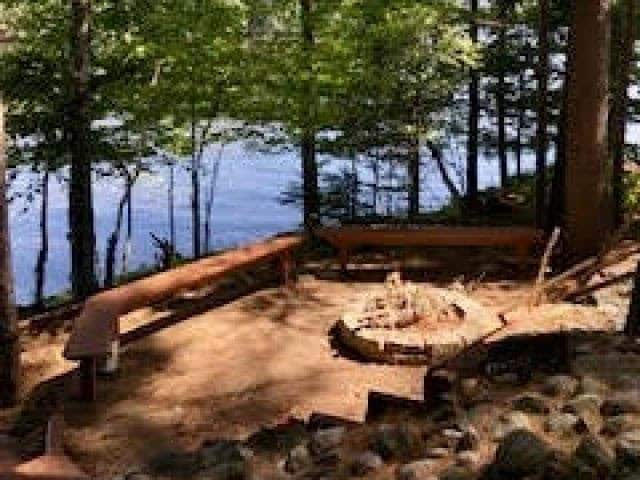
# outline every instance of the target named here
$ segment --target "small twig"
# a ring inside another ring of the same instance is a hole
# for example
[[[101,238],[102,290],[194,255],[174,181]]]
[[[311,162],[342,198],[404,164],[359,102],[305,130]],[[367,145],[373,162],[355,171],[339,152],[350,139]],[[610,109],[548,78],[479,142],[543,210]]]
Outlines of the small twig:
[[[555,247],[560,237],[561,229],[557,226],[550,237],[541,260],[539,269],[533,292],[532,305],[537,305],[540,303],[542,295],[541,288],[545,278],[545,274],[548,268]]]

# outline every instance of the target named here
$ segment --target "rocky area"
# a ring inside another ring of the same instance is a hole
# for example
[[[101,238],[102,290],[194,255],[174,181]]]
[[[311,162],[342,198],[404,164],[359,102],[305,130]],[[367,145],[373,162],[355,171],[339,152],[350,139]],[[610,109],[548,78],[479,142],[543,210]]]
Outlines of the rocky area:
[[[616,335],[583,338],[573,342],[573,361],[568,373],[534,372],[525,378],[516,373],[484,374],[461,378],[452,372],[449,387],[440,393],[432,405],[414,409],[398,407],[362,424],[349,424],[340,420],[303,422],[295,421],[260,431],[244,441],[214,440],[206,442],[195,452],[167,452],[120,476],[117,480],[149,480],[175,478],[195,478],[203,480],[318,479],[372,478],[405,480],[594,479],[630,480],[640,478],[640,385],[630,371],[623,374],[608,371],[607,362],[601,362],[603,369],[592,368],[594,357],[622,356],[628,360],[640,357],[640,343]]]

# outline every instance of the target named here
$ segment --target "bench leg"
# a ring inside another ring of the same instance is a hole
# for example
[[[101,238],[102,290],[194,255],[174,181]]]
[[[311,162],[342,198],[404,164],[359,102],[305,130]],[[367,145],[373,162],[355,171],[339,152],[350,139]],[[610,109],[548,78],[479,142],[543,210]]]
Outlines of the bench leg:
[[[96,388],[97,364],[96,359],[87,359],[80,362],[80,392],[82,400],[88,402],[93,402],[97,399]]]
[[[286,252],[281,255],[279,259],[279,264],[283,282],[286,287],[292,287],[296,281],[295,262],[291,253],[292,252]]]
[[[340,248],[339,253],[339,261],[341,269],[341,271],[343,274],[347,273],[348,263],[349,263],[350,253],[348,249],[344,248]]]

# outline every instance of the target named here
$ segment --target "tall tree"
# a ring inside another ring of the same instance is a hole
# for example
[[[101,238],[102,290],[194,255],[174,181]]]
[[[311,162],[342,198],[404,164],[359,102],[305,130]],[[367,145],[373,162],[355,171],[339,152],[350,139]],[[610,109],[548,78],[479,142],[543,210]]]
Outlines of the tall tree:
[[[13,406],[18,399],[20,374],[20,351],[17,319],[14,301],[10,247],[10,242],[6,185],[6,174],[7,162],[4,120],[4,103],[0,94],[0,408]],[[3,37],[3,33],[0,29],[0,43]]]
[[[316,136],[313,106],[316,100],[316,93],[314,87],[314,69],[313,65],[314,51],[314,26],[313,0],[300,0],[300,10],[304,66],[303,94],[301,98],[303,103],[302,112],[302,131],[301,146],[304,210],[303,215],[305,228],[310,231],[318,224],[320,215],[319,206],[318,177],[318,169],[316,157]]]
[[[506,128],[507,105],[506,70],[507,38],[507,21],[508,5],[507,0],[498,0],[498,7],[499,11],[498,20],[498,73],[496,97],[498,124],[498,150],[500,177],[500,186],[505,187],[508,182],[508,168]]]
[[[608,0],[582,0],[574,2],[572,17],[572,40],[569,51],[567,131],[567,159],[565,167],[565,216],[570,256],[575,259],[589,256],[598,252],[611,225],[611,216],[607,178],[608,148],[607,133],[609,101],[610,4]]]
[[[616,3],[614,10],[611,50],[612,101],[609,124],[609,132],[610,152],[613,161],[612,184],[614,213],[614,221],[617,227],[623,224],[624,218],[624,190],[623,183],[625,148],[625,138],[629,100],[628,91],[631,80],[631,69],[634,56],[634,47],[636,28],[636,0],[622,0]]]
[[[549,71],[549,33],[550,9],[549,0],[539,0],[538,25],[538,50],[537,87],[537,128],[536,159],[536,223],[538,227],[543,227],[545,223],[546,205],[546,171],[548,144],[548,108],[547,104]]]
[[[95,238],[92,193],[92,161],[90,72],[91,50],[91,27],[92,7],[91,0],[71,0],[71,91],[68,116],[68,129],[71,159],[71,173],[69,199],[69,222],[71,246],[72,274],[72,288],[74,297],[81,299],[89,296],[97,290],[95,271]]]
[[[480,110],[479,95],[479,70],[474,66],[471,70],[471,77],[469,87],[469,113],[468,136],[466,176],[467,189],[466,194],[468,202],[470,206],[476,206],[478,199],[478,163],[479,121]],[[470,35],[472,43],[477,46],[478,42],[478,25],[477,21],[478,9],[478,0],[471,0],[471,16]]]

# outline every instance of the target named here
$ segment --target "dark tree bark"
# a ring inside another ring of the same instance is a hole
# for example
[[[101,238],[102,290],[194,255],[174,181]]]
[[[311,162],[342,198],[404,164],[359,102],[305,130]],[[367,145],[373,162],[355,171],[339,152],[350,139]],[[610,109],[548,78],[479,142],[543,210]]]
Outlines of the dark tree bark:
[[[632,294],[625,326],[625,333],[630,336],[636,336],[640,335],[640,262],[639,262],[635,272]]]
[[[69,204],[69,219],[72,265],[72,288],[75,299],[84,299],[96,291],[97,285],[95,274],[95,240],[91,174],[92,166],[90,95],[89,84],[90,78],[90,56],[91,0],[72,0],[71,63],[71,99],[69,111],[69,133],[71,160],[71,172]]]
[[[420,206],[420,143],[417,138],[410,141],[407,168],[408,166],[408,215],[410,220],[415,220],[419,214]]]
[[[504,62],[506,57],[507,43],[507,28],[506,24],[507,18],[507,0],[499,0],[499,9],[500,7],[499,21],[498,48],[499,52],[498,69],[497,104],[498,126],[498,151],[501,187],[505,187],[508,183],[508,167],[507,150],[506,127],[506,71]]]
[[[200,207],[200,156],[197,150],[197,138],[195,112],[195,104],[192,110],[191,135],[192,147],[191,170],[192,194],[191,202],[192,214],[192,233],[193,255],[195,259],[201,256],[201,230]]]
[[[469,114],[468,137],[466,178],[467,188],[466,195],[468,203],[471,207],[477,206],[478,200],[478,157],[479,123],[480,108],[479,95],[479,71],[474,67],[471,71],[471,76],[469,88]],[[471,13],[472,17],[471,21],[470,30],[471,39],[475,46],[478,44],[478,25],[476,19],[478,12],[478,0],[471,0]]]
[[[612,91],[613,96],[610,116],[610,150],[613,161],[612,183],[614,218],[615,226],[621,226],[624,221],[624,191],[623,184],[625,141],[628,101],[628,90],[631,79],[631,70],[634,54],[636,0],[623,0],[617,7],[613,24],[612,41],[611,45],[612,65],[611,71],[613,80]]]
[[[569,81],[567,123],[567,162],[565,168],[566,229],[568,238],[569,256],[574,260],[597,254],[611,226],[611,212],[607,178],[608,148],[607,134],[609,103],[610,4],[608,0],[581,0],[575,2],[572,11],[572,40],[569,50]]]
[[[20,363],[20,350],[17,318],[14,300],[13,275],[11,260],[9,226],[6,184],[6,171],[7,167],[6,144],[4,125],[4,104],[0,95],[0,408],[11,407],[17,402],[19,394],[21,372]]]
[[[48,237],[48,213],[49,191],[49,184],[50,174],[48,166],[45,163],[41,186],[41,200],[40,223],[40,230],[41,244],[36,264],[35,275],[36,273],[35,305],[39,308],[44,308],[44,288],[46,276],[46,267],[48,259],[49,246]]]
[[[519,180],[522,175],[522,164],[523,142],[523,133],[525,122],[525,85],[525,81],[524,68],[521,68],[518,78],[518,114],[516,132],[516,175]]]
[[[537,131],[536,154],[536,225],[542,228],[545,224],[546,204],[546,172],[548,145],[548,108],[547,104],[549,72],[549,25],[550,7],[549,0],[539,0],[538,46],[537,93]]]
[[[119,239],[124,221],[124,214],[125,210],[130,204],[133,186],[137,177],[137,172],[134,177],[126,171],[125,188],[123,195],[120,200],[118,207],[116,219],[116,225],[107,242],[105,258],[105,278],[104,283],[107,288],[111,287],[115,285],[115,268],[117,249]],[[130,216],[132,211],[128,210],[128,229],[132,228]]]
[[[461,194],[453,181],[448,173],[444,163],[444,159],[442,154],[442,150],[435,143],[431,142],[427,142],[427,146],[431,152],[432,156],[436,162],[436,165],[441,175],[444,184],[453,199],[459,200],[461,198]]]
[[[169,174],[168,199],[169,241],[170,240],[171,247],[176,248],[175,210],[175,163],[171,160]]]
[[[313,7],[312,0],[300,0],[303,50],[305,51],[305,55],[307,78],[304,83],[301,102],[303,102],[302,108],[303,120],[301,143],[302,171],[303,179],[303,218],[305,230],[310,232],[319,224],[320,218],[318,175],[318,169],[316,155],[316,134],[314,126],[314,114],[315,92],[313,86],[313,53],[315,41],[313,27]]]

